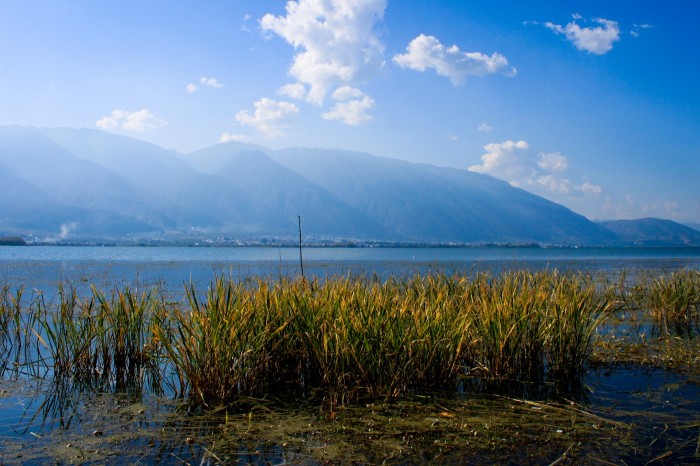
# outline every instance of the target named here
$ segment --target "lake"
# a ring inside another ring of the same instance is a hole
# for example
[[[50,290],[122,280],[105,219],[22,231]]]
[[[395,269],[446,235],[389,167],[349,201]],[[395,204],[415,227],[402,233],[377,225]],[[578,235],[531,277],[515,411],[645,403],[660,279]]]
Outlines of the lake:
[[[157,284],[170,290],[180,290],[185,282],[192,282],[199,287],[208,285],[216,276],[242,278],[250,276],[289,277],[300,273],[298,248],[288,247],[169,247],[5,246],[0,248],[0,282],[43,290],[54,289],[58,282],[68,282],[80,288],[81,282],[110,287],[128,284]],[[303,249],[303,263],[307,276],[326,276],[334,274],[376,274],[382,277],[432,272],[467,273],[475,271],[542,270],[581,271],[613,275],[622,270],[632,272],[640,270],[669,271],[686,268],[700,270],[700,248],[560,248],[514,247],[356,248],[314,247]]]

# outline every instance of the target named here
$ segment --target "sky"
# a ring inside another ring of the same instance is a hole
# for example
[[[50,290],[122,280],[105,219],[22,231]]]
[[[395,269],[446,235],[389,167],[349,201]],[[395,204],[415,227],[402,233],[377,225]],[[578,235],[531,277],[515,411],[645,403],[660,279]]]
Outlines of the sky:
[[[700,3],[695,0],[653,1],[580,1],[290,0],[119,0],[0,0],[0,125],[93,128],[146,140],[185,153],[230,140],[250,142],[271,148],[312,147],[355,150],[405,160],[460,168],[490,175],[564,205],[592,219],[659,218],[700,223],[700,15]]]

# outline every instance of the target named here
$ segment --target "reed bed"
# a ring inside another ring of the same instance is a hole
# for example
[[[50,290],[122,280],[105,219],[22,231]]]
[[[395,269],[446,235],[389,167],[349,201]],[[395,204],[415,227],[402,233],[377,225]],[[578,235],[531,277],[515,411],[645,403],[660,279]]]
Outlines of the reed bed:
[[[106,295],[95,287],[85,298],[61,286],[56,303],[45,303],[41,295],[22,307],[20,291],[0,290],[0,327],[3,355],[17,363],[43,369],[46,376],[69,378],[99,387],[157,387],[172,379],[178,392],[207,404],[229,401],[241,395],[290,391],[343,404],[365,397],[391,397],[426,389],[464,389],[464,379],[488,381],[491,387],[510,382],[561,385],[581,377],[589,360],[594,332],[617,304],[590,276],[549,273],[512,272],[494,276],[429,275],[381,280],[376,278],[334,277],[323,280],[296,279],[231,281],[218,277],[204,294],[187,284],[183,301],[168,304],[155,288],[139,294],[127,288]],[[22,335],[20,352],[13,335]]]
[[[631,305],[648,313],[664,333],[687,334],[692,333],[700,323],[700,270],[680,270],[660,275],[648,275],[634,286],[631,295]]]

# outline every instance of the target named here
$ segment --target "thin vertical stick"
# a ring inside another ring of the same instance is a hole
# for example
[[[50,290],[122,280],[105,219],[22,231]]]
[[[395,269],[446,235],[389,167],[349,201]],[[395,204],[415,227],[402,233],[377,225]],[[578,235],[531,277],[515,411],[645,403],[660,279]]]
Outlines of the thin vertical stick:
[[[303,260],[302,253],[302,236],[301,219],[299,214],[298,216],[299,236],[299,252],[300,260],[301,274],[303,278],[304,276]]]

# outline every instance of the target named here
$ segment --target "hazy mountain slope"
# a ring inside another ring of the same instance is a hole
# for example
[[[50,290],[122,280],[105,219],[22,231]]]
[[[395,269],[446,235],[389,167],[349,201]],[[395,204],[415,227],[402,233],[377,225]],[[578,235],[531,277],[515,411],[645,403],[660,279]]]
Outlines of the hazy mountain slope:
[[[290,149],[274,152],[271,156],[277,161],[327,189],[351,205],[365,212],[387,228],[392,228],[400,237],[415,240],[473,242],[532,242],[585,244],[614,241],[614,235],[562,206],[545,200],[490,177],[461,170],[412,163],[353,152],[300,149]]]
[[[123,235],[153,231],[153,226],[110,212],[72,207],[56,203],[52,197],[44,193],[33,185],[17,176],[12,170],[0,164],[0,185],[4,191],[0,199],[0,233],[18,233],[57,237],[71,233],[86,236],[104,236]]]
[[[233,141],[222,143],[188,154],[181,154],[181,159],[200,172],[212,175],[216,175],[224,166],[228,164],[232,156],[240,152],[248,151],[249,152],[260,152],[264,154],[268,154],[272,152],[268,149],[254,144]]]
[[[173,222],[158,210],[151,207],[147,200],[151,194],[140,189],[110,170],[98,164],[77,158],[50,139],[29,128],[14,128],[14,130],[0,132],[0,162],[12,170],[14,174],[48,196],[55,203],[81,209],[92,209],[115,213],[116,215],[133,218],[138,224],[150,224],[153,231],[169,226]],[[30,195],[25,192],[24,196]]]
[[[601,225],[615,233],[625,242],[636,245],[655,246],[700,246],[700,231],[691,228],[672,221],[653,218],[646,218],[634,220],[624,220],[606,221],[600,222]]]
[[[434,174],[444,180],[444,187],[452,193],[452,201],[456,201],[455,210],[469,209],[471,215],[507,236],[513,238],[529,237],[534,241],[545,241],[566,244],[575,243],[584,237],[586,243],[605,244],[617,241],[616,235],[565,207],[491,177],[467,171],[433,166],[423,166],[426,171]]]
[[[78,130],[62,128],[53,128],[40,130],[46,135],[76,156],[99,164],[112,170],[139,187],[151,192],[151,200],[160,210],[177,219],[181,227],[193,226],[199,228],[221,229],[227,223],[245,229],[245,223],[251,220],[247,209],[250,203],[245,194],[228,185],[221,179],[195,171],[181,159],[180,153],[166,150],[156,145],[138,140],[89,129]]]
[[[339,236],[349,238],[386,238],[386,233],[380,225],[365,214],[345,203],[332,193],[292,171],[284,167],[261,152],[244,150],[233,154],[226,165],[218,171],[219,175],[250,195],[256,201],[254,206],[264,212],[277,212],[284,221],[282,228],[286,232],[294,231],[293,227],[297,225],[297,215],[301,216],[304,230],[307,234],[315,236]]]
[[[687,223],[684,223],[684,225],[689,227],[695,230],[700,231],[700,223],[696,223],[691,222]]]
[[[305,235],[317,238],[324,237],[443,242],[493,242],[580,245],[591,244],[700,245],[700,232],[673,222],[650,219],[628,222],[594,223],[568,209],[486,175],[346,151],[314,149],[290,149],[275,151],[244,143],[224,143],[185,156],[142,141],[94,130],[54,129],[8,126],[0,128],[0,234],[11,233],[113,237],[137,233],[166,235],[196,232],[214,237],[222,234],[230,236],[295,235],[297,215],[301,216]]]

